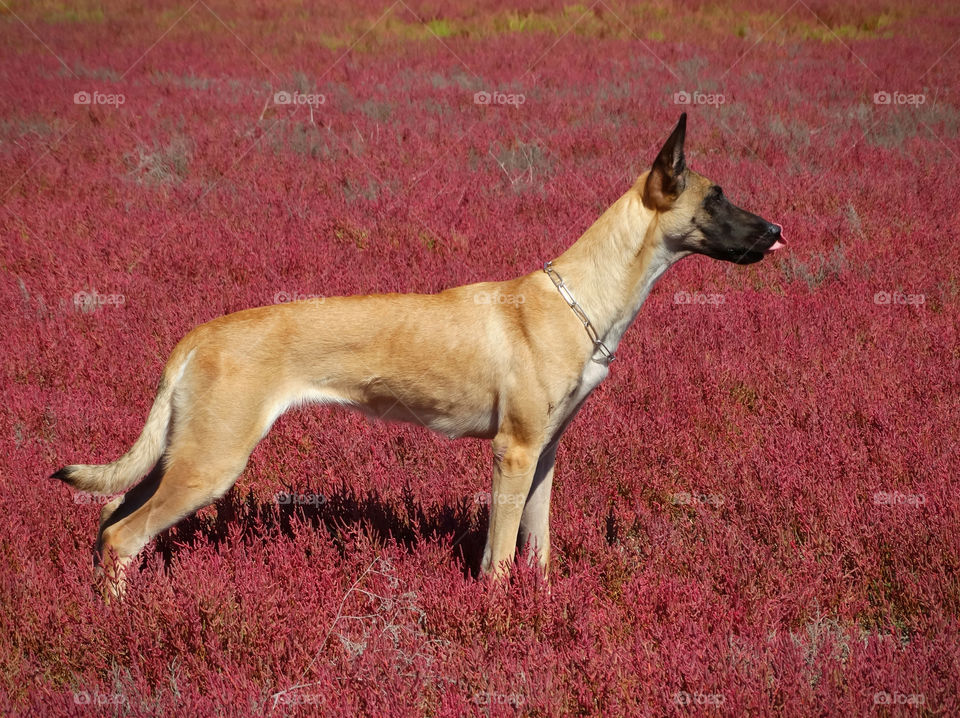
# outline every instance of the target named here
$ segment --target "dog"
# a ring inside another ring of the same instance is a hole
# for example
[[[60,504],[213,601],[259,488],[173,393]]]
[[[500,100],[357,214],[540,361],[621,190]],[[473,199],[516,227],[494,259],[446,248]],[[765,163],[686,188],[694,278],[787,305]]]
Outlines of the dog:
[[[558,441],[589,395],[606,378],[619,343],[659,277],[677,261],[694,253],[739,264],[751,264],[784,246],[781,227],[732,204],[717,185],[687,167],[684,155],[686,117],[684,113],[650,168],[562,254],[539,270],[513,280],[465,285],[429,295],[397,294],[341,297],[254,308],[219,317],[192,330],[172,350],[141,435],[127,453],[109,465],[68,465],[52,475],[78,490],[107,495],[123,492],[148,473],[151,478],[102,507],[96,550],[107,599],[123,595],[124,570],[143,547],[159,533],[224,495],[234,484],[256,446],[284,411],[301,404],[336,404],[356,409],[378,418],[418,423],[452,438],[477,437],[491,440],[494,460],[489,526],[480,569],[498,579],[508,574],[519,548],[547,574],[550,560],[549,507]]]

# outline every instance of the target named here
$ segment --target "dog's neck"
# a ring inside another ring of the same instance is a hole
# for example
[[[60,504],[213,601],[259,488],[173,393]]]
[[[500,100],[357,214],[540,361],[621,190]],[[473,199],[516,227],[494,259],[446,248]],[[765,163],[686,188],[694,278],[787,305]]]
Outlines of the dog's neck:
[[[643,205],[641,195],[643,177],[633,188],[622,196],[601,215],[568,250],[552,263],[594,326],[601,340],[611,351],[615,351],[624,333],[634,320],[656,281],[673,264],[687,254],[670,252],[664,245],[656,226],[656,213]]]

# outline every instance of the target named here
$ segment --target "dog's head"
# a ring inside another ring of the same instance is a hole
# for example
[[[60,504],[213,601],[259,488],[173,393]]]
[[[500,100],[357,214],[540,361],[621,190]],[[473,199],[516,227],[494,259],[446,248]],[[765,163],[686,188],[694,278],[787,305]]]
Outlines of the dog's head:
[[[780,226],[734,205],[726,198],[718,185],[686,167],[684,153],[686,117],[685,112],[657,157],[642,187],[643,205],[658,213],[658,225],[663,241],[670,250],[678,253],[691,252],[739,264],[749,264],[759,261],[767,254],[784,246]]]

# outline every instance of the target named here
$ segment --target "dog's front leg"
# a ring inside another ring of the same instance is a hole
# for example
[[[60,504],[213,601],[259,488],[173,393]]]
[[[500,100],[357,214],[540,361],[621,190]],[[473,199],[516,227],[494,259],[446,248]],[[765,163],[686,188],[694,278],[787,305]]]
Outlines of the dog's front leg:
[[[490,519],[487,540],[481,565],[482,571],[497,578],[507,575],[516,551],[521,515],[532,485],[540,450],[520,444],[510,437],[498,436],[494,441],[494,466],[493,483],[490,506]]]
[[[526,548],[528,561],[532,564],[535,559],[543,571],[544,577],[548,576],[550,555],[550,541],[549,524],[550,502],[557,446],[555,441],[540,454],[530,491],[523,510],[520,525],[519,544],[521,548]]]

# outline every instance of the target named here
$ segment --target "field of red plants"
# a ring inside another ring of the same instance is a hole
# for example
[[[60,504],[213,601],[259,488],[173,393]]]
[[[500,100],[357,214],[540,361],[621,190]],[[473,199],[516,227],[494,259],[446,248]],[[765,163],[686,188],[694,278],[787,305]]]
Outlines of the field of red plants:
[[[513,3],[443,0],[349,3],[4,1],[0,3],[0,286],[4,334],[0,358],[0,713],[19,715],[955,716],[960,714],[960,530],[958,293],[960,11],[943,3],[805,1]],[[491,453],[485,441],[451,442],[415,426],[379,424],[344,410],[300,409],[280,418],[229,495],[162,536],[142,553],[124,601],[104,605],[92,581],[92,549],[102,500],[45,478],[65,463],[113,461],[138,437],[168,352],[192,326],[229,311],[306,297],[396,291],[432,292],[461,283],[520,276],[561,253],[650,163],[682,111],[688,111],[687,163],[722,186],[732,201],[784,226],[788,249],[749,268],[688,258],[661,279],[620,347],[617,362],[561,442],[553,495],[551,584],[523,565],[501,585],[477,576],[488,519]]]

